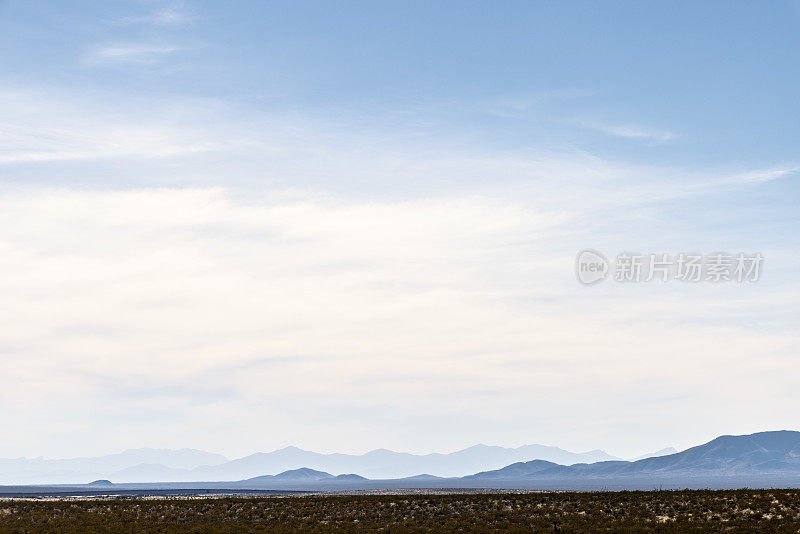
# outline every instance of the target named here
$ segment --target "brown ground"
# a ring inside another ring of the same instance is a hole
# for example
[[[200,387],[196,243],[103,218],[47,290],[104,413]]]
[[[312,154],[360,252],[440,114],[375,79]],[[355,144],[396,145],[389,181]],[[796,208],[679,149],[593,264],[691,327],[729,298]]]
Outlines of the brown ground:
[[[144,499],[44,500],[7,500],[0,503],[0,533],[68,533],[195,532],[199,533],[272,532],[582,532],[800,532],[800,490],[735,490],[727,491],[687,490],[683,491],[488,494],[392,495],[323,495],[280,497]]]

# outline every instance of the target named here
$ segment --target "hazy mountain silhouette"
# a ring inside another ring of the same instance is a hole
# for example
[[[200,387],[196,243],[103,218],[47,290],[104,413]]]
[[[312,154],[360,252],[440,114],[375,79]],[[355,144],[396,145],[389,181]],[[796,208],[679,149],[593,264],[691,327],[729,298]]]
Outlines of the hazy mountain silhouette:
[[[201,465],[189,469],[172,466],[220,460],[221,456],[194,450],[169,451],[153,449],[135,449],[104,457],[61,460],[26,459],[0,460],[0,475],[5,483],[42,483],[83,482],[102,478],[118,483],[247,481],[258,484],[293,482],[357,483],[369,479],[398,479],[413,483],[436,483],[438,478],[468,481],[495,480],[545,480],[621,478],[727,476],[756,476],[774,474],[800,477],[800,432],[776,431],[740,436],[721,436],[707,443],[676,453],[654,456],[635,461],[607,460],[610,456],[600,451],[577,454],[554,447],[535,445],[512,448],[478,445],[452,453],[417,455],[380,449],[362,455],[322,454],[290,447],[267,453],[258,453],[216,465]],[[167,461],[171,466],[158,462],[142,462],[137,460],[152,458]],[[110,474],[109,469],[133,462]]]
[[[663,456],[677,453],[678,452],[675,448],[671,447],[666,447],[666,448],[653,452],[641,455],[634,458],[630,461],[635,461],[648,458],[655,457]]]
[[[275,475],[265,475],[248,479],[247,482],[257,483],[274,481],[283,482],[287,481],[298,482],[318,481],[325,480],[331,480],[337,478],[329,473],[306,468],[299,468],[301,469],[288,470]]]
[[[363,481],[368,479],[359,475],[350,473],[352,474],[341,474],[334,477],[335,480],[340,481]]]
[[[86,483],[95,480],[89,487],[103,486],[109,479],[116,487],[125,482],[137,482],[136,487],[213,488],[282,488],[309,489],[427,487],[496,487],[587,488],[608,487],[652,489],[652,484],[664,482],[672,487],[736,487],[774,484],[779,480],[788,487],[800,483],[800,431],[775,431],[738,436],[721,436],[709,442],[680,452],[631,461],[576,462],[568,465],[537,458],[524,458],[528,454],[548,453],[564,461],[573,458],[608,456],[600,450],[578,455],[553,447],[533,445],[513,449],[480,445],[449,454],[416,455],[380,449],[361,455],[321,454],[290,447],[267,453],[259,453],[213,466],[199,466],[189,469],[176,468],[157,463],[142,462],[122,468],[110,476],[91,476],[92,472],[77,469],[117,467],[122,460],[134,462],[143,458],[160,457],[177,465],[210,459],[219,460],[220,456],[193,450],[171,451],[140,449],[103,457],[60,460],[26,459],[0,460],[3,478],[15,477],[11,484],[29,483],[22,476],[44,478],[36,469],[52,469],[44,474],[56,482]],[[499,462],[517,456],[525,459],[462,476],[437,474],[466,468],[472,464]],[[282,469],[275,466],[299,463]],[[398,473],[393,476],[382,474],[388,471]],[[319,468],[321,463],[332,467]]]
[[[96,457],[87,457],[63,459],[26,458],[0,459],[0,483],[69,483],[108,477],[123,470],[133,470],[139,480],[153,480],[153,478],[142,478],[160,469],[168,473],[179,474],[197,467],[221,464],[229,460],[224,456],[195,449],[184,449],[176,450],[147,448],[127,449],[120,453]],[[157,478],[162,481],[170,478]],[[137,469],[133,466],[144,466]]]
[[[267,453],[257,453],[216,466],[198,468],[183,474],[194,480],[240,480],[261,473],[277,473],[284,470],[305,467],[332,473],[354,473],[371,478],[398,478],[427,473],[443,477],[460,476],[482,470],[497,468],[515,461],[543,458],[558,463],[571,464],[581,462],[592,462],[615,459],[603,451],[597,450],[581,453],[573,453],[553,446],[527,445],[516,448],[507,448],[480,444],[448,454],[438,453],[419,455],[397,452],[385,449],[377,449],[361,455],[353,455],[337,453],[324,454],[303,450],[292,446]]]
[[[403,478],[403,480],[414,481],[444,480],[446,480],[442,477],[439,477],[434,475],[426,474],[418,474],[420,475],[411,476]]]
[[[110,475],[113,480],[119,482],[157,482],[183,480],[190,471],[188,470],[171,468],[158,464],[151,464],[143,463],[120,470],[115,472]]]
[[[276,475],[266,475],[252,478],[241,482],[250,483],[265,483],[275,482],[279,483],[292,482],[300,482],[300,483],[317,481],[350,482],[357,482],[369,480],[357,474],[342,474],[334,476],[326,472],[305,468],[291,470],[285,471]]]
[[[0,459],[0,484],[35,483],[81,483],[88,480],[106,478],[116,482],[128,482],[137,483],[179,481],[234,481],[301,468],[307,468],[337,474],[355,474],[372,478],[401,478],[426,473],[442,477],[460,476],[484,470],[496,469],[513,462],[540,458],[566,464],[616,459],[602,451],[596,450],[583,453],[573,453],[553,446],[527,445],[515,449],[479,444],[456,452],[419,455],[379,449],[360,455],[334,453],[324,454],[303,450],[292,446],[266,453],[257,453],[231,461],[220,455],[192,449],[171,450],[161,449],[130,449],[121,453],[97,457],[52,460],[38,459]]]
[[[565,478],[655,476],[685,477],[706,476],[744,476],[769,474],[800,475],[800,432],[788,431],[775,431],[737,436],[721,436],[705,444],[690,448],[682,452],[630,462],[614,461],[566,466],[544,461],[519,462],[497,470],[487,471],[464,477],[468,479],[482,479]]]

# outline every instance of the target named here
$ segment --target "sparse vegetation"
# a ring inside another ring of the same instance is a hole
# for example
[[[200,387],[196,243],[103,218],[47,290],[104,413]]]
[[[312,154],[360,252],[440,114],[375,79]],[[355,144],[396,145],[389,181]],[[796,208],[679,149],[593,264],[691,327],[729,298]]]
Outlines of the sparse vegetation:
[[[800,490],[771,490],[687,491],[420,495],[350,495],[286,497],[216,498],[56,500],[11,500],[0,502],[0,533],[120,533],[143,532],[165,533],[302,532],[330,531],[337,532],[588,532],[798,532],[800,528]]]

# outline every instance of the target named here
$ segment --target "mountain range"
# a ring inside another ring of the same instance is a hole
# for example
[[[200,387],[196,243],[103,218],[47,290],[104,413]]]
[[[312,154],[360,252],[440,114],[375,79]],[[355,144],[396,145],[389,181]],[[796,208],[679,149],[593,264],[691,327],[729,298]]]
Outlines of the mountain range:
[[[605,461],[564,465],[539,459],[511,464],[502,468],[460,477],[441,478],[429,475],[420,475],[391,480],[369,480],[353,475],[335,477],[329,473],[308,469],[288,471],[275,476],[259,477],[234,483],[236,487],[285,489],[292,486],[305,489],[363,489],[431,487],[538,488],[551,489],[604,487],[650,489],[660,482],[667,482],[673,487],[736,487],[749,486],[774,487],[800,487],[800,431],[773,431],[739,436],[721,436],[709,442],[680,452],[632,461]]]
[[[197,468],[188,473],[181,473],[195,480],[237,480],[251,477],[255,474],[266,474],[277,473],[289,469],[307,468],[334,473],[355,473],[370,478],[398,478],[416,475],[420,473],[430,473],[444,477],[462,476],[479,470],[498,468],[516,461],[543,458],[558,464],[588,463],[615,458],[600,450],[583,453],[573,453],[556,447],[539,445],[527,445],[516,448],[507,448],[480,444],[448,454],[436,453],[420,455],[377,449],[361,455],[354,455],[337,453],[325,454],[302,450],[296,447],[288,447],[268,453],[258,453],[217,466]]]
[[[182,449],[178,450],[146,448],[129,449],[119,453],[95,457],[84,457],[64,459],[24,458],[0,459],[0,483],[12,484],[19,483],[72,483],[120,472],[135,466],[150,465],[158,465],[160,469],[190,470],[200,466],[212,466],[224,463],[229,460],[221,455],[194,449]]]
[[[656,477],[739,476],[774,475],[797,477],[800,482],[800,432],[790,431],[771,431],[739,436],[724,435],[706,443],[678,453],[632,461],[605,461],[588,464],[582,463],[568,466],[542,460],[515,463],[500,469],[481,472],[464,478],[476,480],[489,480],[582,478]]]
[[[512,449],[479,445],[449,454],[417,455],[380,450],[362,455],[319,454],[290,447],[269,453],[261,453],[211,466],[198,466],[188,469],[167,467],[161,464],[140,464],[117,472],[134,472],[149,479],[144,483],[131,483],[116,477],[105,477],[89,484],[84,480],[76,487],[126,489],[130,491],[148,491],[153,489],[186,491],[251,490],[301,490],[433,488],[630,489],[651,489],[663,483],[668,487],[800,487],[800,431],[772,431],[738,436],[726,435],[683,451],[631,461],[601,459],[593,463],[579,462],[566,465],[543,459],[529,459],[465,475],[437,476],[428,470],[417,470],[415,474],[397,477],[367,476],[364,471],[335,469],[328,471],[306,466],[244,476],[215,481],[208,478],[189,481],[160,477],[164,473],[208,473],[218,469],[217,473],[255,472],[263,465],[275,466],[281,462],[326,459],[330,465],[351,466],[361,462],[368,466],[386,466],[386,460],[403,459],[407,464],[396,463],[394,469],[414,469],[429,463],[442,469],[464,466],[466,460],[495,461],[507,455],[546,452],[568,458],[584,456],[549,447],[529,446]],[[220,457],[188,449],[180,451],[146,449],[129,451],[107,457],[51,461],[58,466],[116,466],[125,459],[154,458],[185,465],[208,458],[219,462]],[[33,492],[0,486],[0,493],[12,491]],[[37,465],[49,461],[36,459],[28,461]],[[591,452],[588,456],[608,456],[601,452]],[[1,460],[0,465],[7,465],[12,460]],[[54,491],[44,486],[37,491]]]
[[[107,479],[117,482],[189,481],[226,481],[239,480],[303,468],[335,473],[354,473],[371,478],[398,478],[428,473],[443,477],[457,477],[485,470],[496,469],[515,462],[542,459],[558,464],[588,463],[618,459],[602,451],[595,450],[583,453],[573,453],[557,447],[532,444],[514,448],[509,448],[479,444],[453,453],[436,453],[419,455],[380,449],[357,455],[337,453],[326,454],[303,450],[292,446],[270,452],[254,454],[230,461],[223,456],[190,449],[174,451],[163,449],[131,449],[118,454],[99,457],[50,460],[39,458],[0,459],[0,484],[30,484],[77,483],[95,479]]]

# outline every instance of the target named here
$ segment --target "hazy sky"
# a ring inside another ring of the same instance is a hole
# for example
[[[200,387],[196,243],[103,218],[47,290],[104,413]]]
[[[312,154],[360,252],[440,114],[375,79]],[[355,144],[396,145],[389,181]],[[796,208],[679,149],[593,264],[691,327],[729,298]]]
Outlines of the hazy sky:
[[[799,428],[800,211],[800,2],[568,2],[496,1],[276,2],[46,1],[0,0],[0,425],[4,429],[0,457],[91,455],[140,446],[201,448],[234,456],[291,445],[323,451],[360,452],[379,447],[419,452],[455,450],[478,442],[510,446],[540,442],[579,451],[600,447],[621,457],[669,446],[688,447],[721,434]],[[574,255],[587,246],[605,253],[761,252],[765,259],[761,281],[749,284],[605,283],[585,288],[574,279]]]

